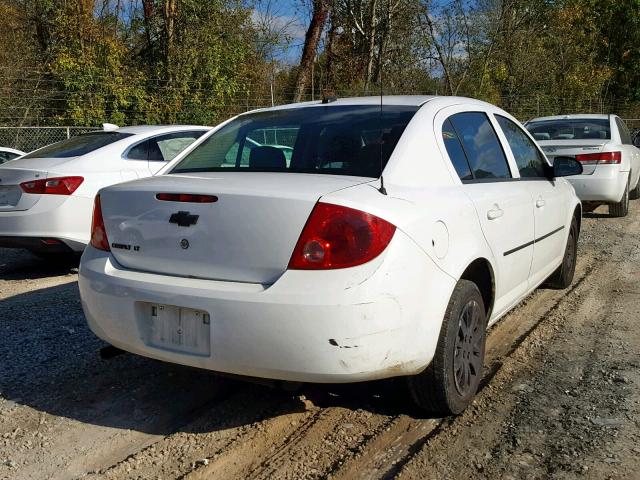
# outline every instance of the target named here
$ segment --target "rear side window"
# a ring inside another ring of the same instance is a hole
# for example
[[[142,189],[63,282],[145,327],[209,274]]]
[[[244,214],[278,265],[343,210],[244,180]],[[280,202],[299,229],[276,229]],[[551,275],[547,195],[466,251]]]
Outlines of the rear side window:
[[[504,152],[495,132],[486,114],[482,112],[464,112],[453,115],[449,119],[462,144],[468,162],[475,180],[512,178]]]
[[[67,158],[84,155],[91,152],[108,145],[128,137],[133,134],[118,132],[92,132],[67,139],[39,149],[24,156],[23,158]]]
[[[534,144],[518,125],[505,117],[496,115],[496,118],[505,136],[513,154],[521,177],[526,178],[546,178],[545,169],[546,161]]]
[[[461,180],[472,180],[473,178],[467,159],[459,139],[449,119],[444,122],[442,129],[443,140],[450,159],[458,175]]]
[[[0,151],[0,164],[7,162],[16,158],[21,155],[16,153],[3,151]]]
[[[203,131],[187,131],[183,132],[178,132],[154,137],[140,143],[131,148],[125,157],[134,160],[142,160],[168,162],[174,158],[198,138],[206,132]]]
[[[630,132],[626,126],[626,125],[620,118],[616,118],[616,122],[620,135],[622,144],[632,145],[632,140]]]

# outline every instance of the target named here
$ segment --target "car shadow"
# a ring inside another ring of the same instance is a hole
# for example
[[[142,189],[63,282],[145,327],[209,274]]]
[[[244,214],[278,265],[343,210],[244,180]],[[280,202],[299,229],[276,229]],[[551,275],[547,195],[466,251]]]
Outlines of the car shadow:
[[[339,385],[306,385],[294,392],[226,378],[207,371],[177,366],[126,353],[107,360],[100,359],[99,350],[107,344],[93,335],[86,323],[80,304],[77,281],[4,298],[0,304],[0,326],[3,336],[0,346],[0,411],[16,405],[25,405],[40,411],[90,424],[164,435],[177,431],[210,431],[249,424],[266,418],[305,410],[308,400],[320,407],[338,406],[354,410],[361,409],[386,415],[406,414],[417,418],[424,414],[413,406],[402,380],[395,380]]]
[[[591,218],[595,219],[604,218],[615,218],[617,217],[612,217],[609,213],[593,212],[586,212],[581,215],[585,218]]]
[[[5,280],[18,280],[35,279],[58,276],[77,273],[80,257],[75,255],[69,256],[54,256],[46,258],[42,258],[30,253],[29,251],[21,249],[8,249],[0,248],[0,279]]]

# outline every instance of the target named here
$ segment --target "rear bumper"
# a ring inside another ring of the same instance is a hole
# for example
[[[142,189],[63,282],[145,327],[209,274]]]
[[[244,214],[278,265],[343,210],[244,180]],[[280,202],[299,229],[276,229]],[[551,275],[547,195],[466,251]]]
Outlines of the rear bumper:
[[[66,251],[72,251],[81,252],[89,241],[93,203],[92,199],[74,196],[66,196],[50,195],[40,199],[30,210],[18,211],[0,212],[0,241],[2,246],[35,249],[34,251],[41,251],[42,244],[41,239],[55,239],[61,241],[66,247]]]
[[[430,362],[434,354],[442,319],[456,281],[444,273],[411,241],[398,231],[387,251],[368,264],[348,269],[319,272],[287,271],[272,285],[250,284],[175,277],[125,270],[109,254],[87,246],[81,262],[79,282],[83,308],[89,325],[95,334],[116,347],[141,355],[169,362],[246,376],[309,382],[350,382],[418,373]],[[191,354],[151,345],[149,337],[150,315],[147,308],[150,302],[200,310],[210,314],[210,329],[205,340],[209,347],[207,354]]]
[[[629,172],[622,172],[619,165],[598,165],[593,173],[589,175],[580,175],[566,178],[572,185],[581,201],[589,202],[590,201],[606,203],[616,203],[621,200],[627,183]]]

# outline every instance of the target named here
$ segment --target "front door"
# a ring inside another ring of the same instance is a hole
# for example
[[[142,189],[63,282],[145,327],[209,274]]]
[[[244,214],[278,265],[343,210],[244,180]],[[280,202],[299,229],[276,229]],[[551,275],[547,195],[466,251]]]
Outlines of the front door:
[[[543,154],[523,129],[510,119],[499,115],[494,115],[505,138],[519,172],[520,182],[530,193],[532,200],[532,208],[534,216],[535,236],[533,255],[530,276],[530,287],[535,287],[551,275],[561,262],[564,254],[567,235],[566,224],[569,213],[566,208],[569,204],[567,185],[563,179],[549,179],[545,168],[548,164]]]
[[[497,317],[517,302],[528,290],[528,278],[533,257],[534,217],[531,195],[512,174],[506,156],[487,113],[482,111],[460,111],[460,107],[450,107],[440,112],[446,119],[443,124],[443,137],[450,157],[462,157],[462,159],[451,158],[454,165],[468,162],[468,174],[465,165],[455,167],[463,183],[463,189],[475,206],[483,233],[492,251],[496,266],[496,286],[494,312]]]

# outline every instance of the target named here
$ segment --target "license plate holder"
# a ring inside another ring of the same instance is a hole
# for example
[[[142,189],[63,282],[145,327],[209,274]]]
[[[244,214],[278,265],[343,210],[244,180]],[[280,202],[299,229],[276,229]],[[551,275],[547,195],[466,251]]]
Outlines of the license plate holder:
[[[150,304],[150,326],[148,344],[153,347],[183,353],[206,356],[210,355],[210,334],[211,326],[210,315],[206,312],[194,309],[162,304]]]

